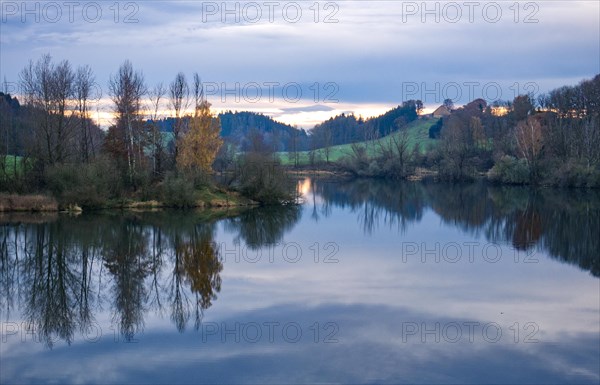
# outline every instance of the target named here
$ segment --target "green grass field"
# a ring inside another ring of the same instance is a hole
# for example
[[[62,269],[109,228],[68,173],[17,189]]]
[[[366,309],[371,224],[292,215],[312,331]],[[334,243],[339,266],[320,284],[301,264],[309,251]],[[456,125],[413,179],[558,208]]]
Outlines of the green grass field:
[[[437,122],[438,118],[422,118],[411,123],[402,130],[408,130],[410,151],[414,148],[415,144],[419,143],[422,153],[431,145],[435,145],[437,141],[429,138],[429,129],[433,124]],[[389,143],[391,137],[398,136],[401,132],[395,132],[390,135],[376,140],[368,141],[358,143],[367,147],[367,154],[371,157],[376,156],[380,148],[380,144]],[[329,162],[337,162],[352,153],[352,144],[344,144],[330,147]],[[286,152],[277,152],[283,165],[293,165],[293,158],[290,160],[290,153]],[[309,151],[303,151],[299,153],[299,165],[309,165]],[[316,151],[316,160],[322,162],[326,160],[324,148]]]

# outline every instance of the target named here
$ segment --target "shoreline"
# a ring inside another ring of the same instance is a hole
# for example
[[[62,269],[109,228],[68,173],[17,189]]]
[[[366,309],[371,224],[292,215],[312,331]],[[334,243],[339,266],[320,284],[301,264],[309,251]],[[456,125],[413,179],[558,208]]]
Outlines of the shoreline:
[[[194,204],[183,207],[164,203],[158,200],[139,200],[132,197],[126,197],[114,199],[96,207],[81,207],[77,204],[60,204],[56,198],[49,195],[40,193],[34,194],[18,194],[0,193],[0,214],[19,213],[65,213],[78,214],[84,212],[94,212],[118,210],[131,211],[149,211],[175,209],[194,210],[211,210],[258,207],[260,203],[242,196],[238,192],[218,189],[209,191],[197,191],[201,195]],[[447,181],[439,178],[439,173],[434,170],[418,166],[412,174],[400,179],[392,179],[375,176],[366,176],[356,175],[346,170],[341,170],[334,164],[313,168],[294,168],[286,167],[286,174],[293,178],[299,178],[314,177],[318,179],[335,179],[339,180],[372,179],[416,182],[431,181],[438,183],[470,183],[477,180],[482,180],[492,184],[506,186],[520,186],[532,188],[554,188],[561,189],[565,188],[587,190],[596,188],[581,186],[562,186],[549,183],[533,184],[517,184],[505,183],[493,180],[488,174],[481,173],[468,180]]]
[[[151,215],[169,212],[167,209],[140,210],[136,209],[104,209],[100,210],[91,210],[84,212],[53,211],[39,212],[26,211],[12,212],[0,212],[0,225],[11,224],[39,224],[53,222],[65,217],[76,218],[88,214],[105,216],[124,215]],[[184,210],[187,214],[192,213],[198,217],[201,221],[211,221],[224,219],[238,216],[246,210],[251,210],[254,206],[232,206],[230,207],[196,208]]]
[[[100,207],[86,208],[85,212],[94,212],[118,210],[135,211],[154,211],[170,209],[213,210],[256,207],[260,204],[254,201],[229,192],[228,195],[231,199],[213,199],[207,200],[199,199],[195,205],[183,207],[172,206],[156,200],[138,200],[126,198],[122,200],[108,202]],[[81,214],[85,210],[78,205],[76,204],[61,205],[54,197],[43,194],[0,194],[0,214],[21,213],[37,213],[41,214],[60,213]]]
[[[515,187],[544,188],[569,189],[582,190],[600,190],[600,185],[588,186],[580,185],[562,184],[557,181],[545,180],[538,183],[512,183],[500,181],[492,177],[489,172],[480,172],[463,179],[448,179],[440,176],[440,173],[436,170],[424,167],[416,167],[413,173],[402,178],[389,178],[377,175],[357,175],[348,171],[337,169],[334,163],[330,165],[326,165],[322,168],[309,168],[287,169],[288,174],[297,177],[308,177],[327,178],[343,180],[360,179],[367,179],[397,181],[408,181],[412,182],[429,181],[436,183],[470,183],[476,181],[484,181],[493,185]]]

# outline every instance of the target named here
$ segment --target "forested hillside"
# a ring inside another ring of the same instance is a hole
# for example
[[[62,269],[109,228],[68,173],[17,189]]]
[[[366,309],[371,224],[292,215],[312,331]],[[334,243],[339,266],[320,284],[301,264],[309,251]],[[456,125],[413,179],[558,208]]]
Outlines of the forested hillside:
[[[221,136],[230,143],[234,144],[239,147],[242,151],[250,147],[250,135],[253,130],[260,132],[264,141],[276,151],[291,151],[295,149],[304,150],[308,148],[308,135],[306,131],[277,121],[268,116],[257,113],[244,111],[238,112],[229,111],[218,114],[221,124]],[[156,122],[162,132],[172,133],[177,118],[170,117]]]

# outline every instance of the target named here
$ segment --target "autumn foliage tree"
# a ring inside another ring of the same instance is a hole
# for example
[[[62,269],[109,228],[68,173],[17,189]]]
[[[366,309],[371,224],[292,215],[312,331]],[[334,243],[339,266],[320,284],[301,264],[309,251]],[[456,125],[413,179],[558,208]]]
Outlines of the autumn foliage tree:
[[[204,98],[201,84],[197,75],[195,77],[194,92],[196,99],[194,115],[189,118],[189,130],[182,139],[180,148],[177,157],[177,164],[179,169],[185,171],[197,171],[203,174],[208,174],[212,172],[212,165],[223,142],[220,136],[221,127],[219,117],[213,117],[210,108],[211,104]]]

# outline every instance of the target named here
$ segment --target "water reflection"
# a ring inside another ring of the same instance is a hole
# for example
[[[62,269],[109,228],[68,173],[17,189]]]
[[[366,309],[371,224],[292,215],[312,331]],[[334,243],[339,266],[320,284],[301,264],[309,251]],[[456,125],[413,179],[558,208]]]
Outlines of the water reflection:
[[[483,234],[489,242],[510,243],[516,250],[527,251],[537,248],[562,261],[574,264],[600,278],[600,238],[597,233],[600,228],[600,192],[596,190],[531,189],[526,187],[493,186],[483,183],[461,184],[419,183],[409,182],[390,182],[374,180],[354,180],[342,182],[317,181],[312,184],[314,193],[306,198],[313,212],[320,213],[312,217],[318,220],[318,215],[327,216],[331,211],[331,206],[350,209],[357,217],[357,221],[365,234],[371,234],[381,226],[398,229],[402,233],[410,223],[420,222],[426,209],[432,209],[444,223],[477,236]]]
[[[70,217],[65,215],[0,217],[0,312],[2,368],[0,382],[206,383],[310,383],[319,381],[351,383],[598,383],[598,264],[599,192],[544,190],[499,187],[482,184],[450,185],[419,183],[390,183],[363,180],[339,182],[305,179],[301,184],[305,203],[302,207],[260,208],[241,211],[230,217],[217,212],[108,213]],[[495,263],[482,261],[450,263],[404,258],[404,243],[479,242],[483,239],[526,253],[538,251],[539,264],[514,263],[511,256]],[[458,342],[444,332],[444,326],[480,324],[472,342],[466,329]],[[500,340],[491,342],[481,333],[482,325],[494,324],[504,331]],[[300,341],[283,334],[283,325],[297,325],[302,331]],[[536,325],[535,343],[525,343],[531,323]],[[335,343],[326,343],[331,323],[336,325]],[[422,333],[406,335],[403,328],[407,324],[418,327]],[[336,245],[332,263],[324,263],[331,250],[328,245]],[[578,265],[584,272],[556,261]],[[287,260],[282,252],[292,243]],[[272,333],[264,325],[275,325]]]
[[[403,231],[410,223],[421,221],[426,204],[422,184],[416,183],[387,183],[375,180],[366,180],[362,179],[337,183],[333,182],[324,182],[314,181],[312,190],[323,198],[322,207],[327,209],[320,210],[322,215],[327,216],[331,211],[331,206],[347,208],[356,213],[361,227],[365,233],[370,234],[374,232],[380,224],[390,227],[397,227]],[[312,203],[316,211],[316,202],[313,197]]]
[[[195,213],[165,213],[93,215],[79,217],[55,216],[49,221],[39,221],[36,217],[4,218],[4,222],[0,228],[0,304],[7,320],[17,309],[30,330],[51,348],[58,339],[71,343],[77,331],[87,334],[95,321],[95,314],[106,306],[111,309],[113,327],[126,340],[133,340],[136,334],[143,330],[145,314],[150,308],[161,315],[167,312],[179,332],[183,332],[192,318],[195,329],[200,327],[204,311],[212,305],[221,289],[223,265],[218,247],[214,240],[216,220],[198,217]],[[272,210],[250,210],[236,218],[225,221],[228,227],[239,232],[239,237],[254,247],[275,243],[299,218],[299,209],[292,207]]]
[[[271,246],[279,243],[283,237],[284,233],[292,229],[301,217],[301,209],[297,206],[284,206],[282,207],[268,207],[255,209],[244,211],[235,217],[225,220],[225,225],[227,229],[237,234],[236,238],[236,242],[242,241],[251,249],[257,249],[264,246]]]
[[[191,321],[195,330],[200,327],[204,313],[217,299],[222,286],[223,262],[214,236],[219,217],[211,218],[188,212],[160,212],[152,213],[86,215],[76,218],[61,215],[48,217],[31,216],[3,217],[4,222],[0,228],[0,304],[7,320],[16,310],[31,329],[50,347],[59,339],[71,343],[77,332],[85,333],[93,327],[96,314],[106,307],[111,310],[113,326],[125,340],[132,340],[144,327],[145,314],[150,310],[169,317],[179,332],[183,332]],[[434,211],[444,223],[494,242],[505,242],[520,250],[542,249],[550,256],[578,266],[600,278],[600,238],[596,232],[600,227],[600,197],[597,191],[568,191],[491,186],[481,183],[454,185],[423,183],[392,183],[368,180],[343,181],[307,180],[303,182],[306,203],[311,220],[318,221],[331,215],[333,206],[353,212],[361,229],[367,236],[383,226],[403,233],[410,224],[420,222],[428,209]],[[285,233],[291,230],[301,218],[301,207],[287,207],[251,209],[222,221],[224,228],[235,235],[234,241],[255,249],[280,243]]]

